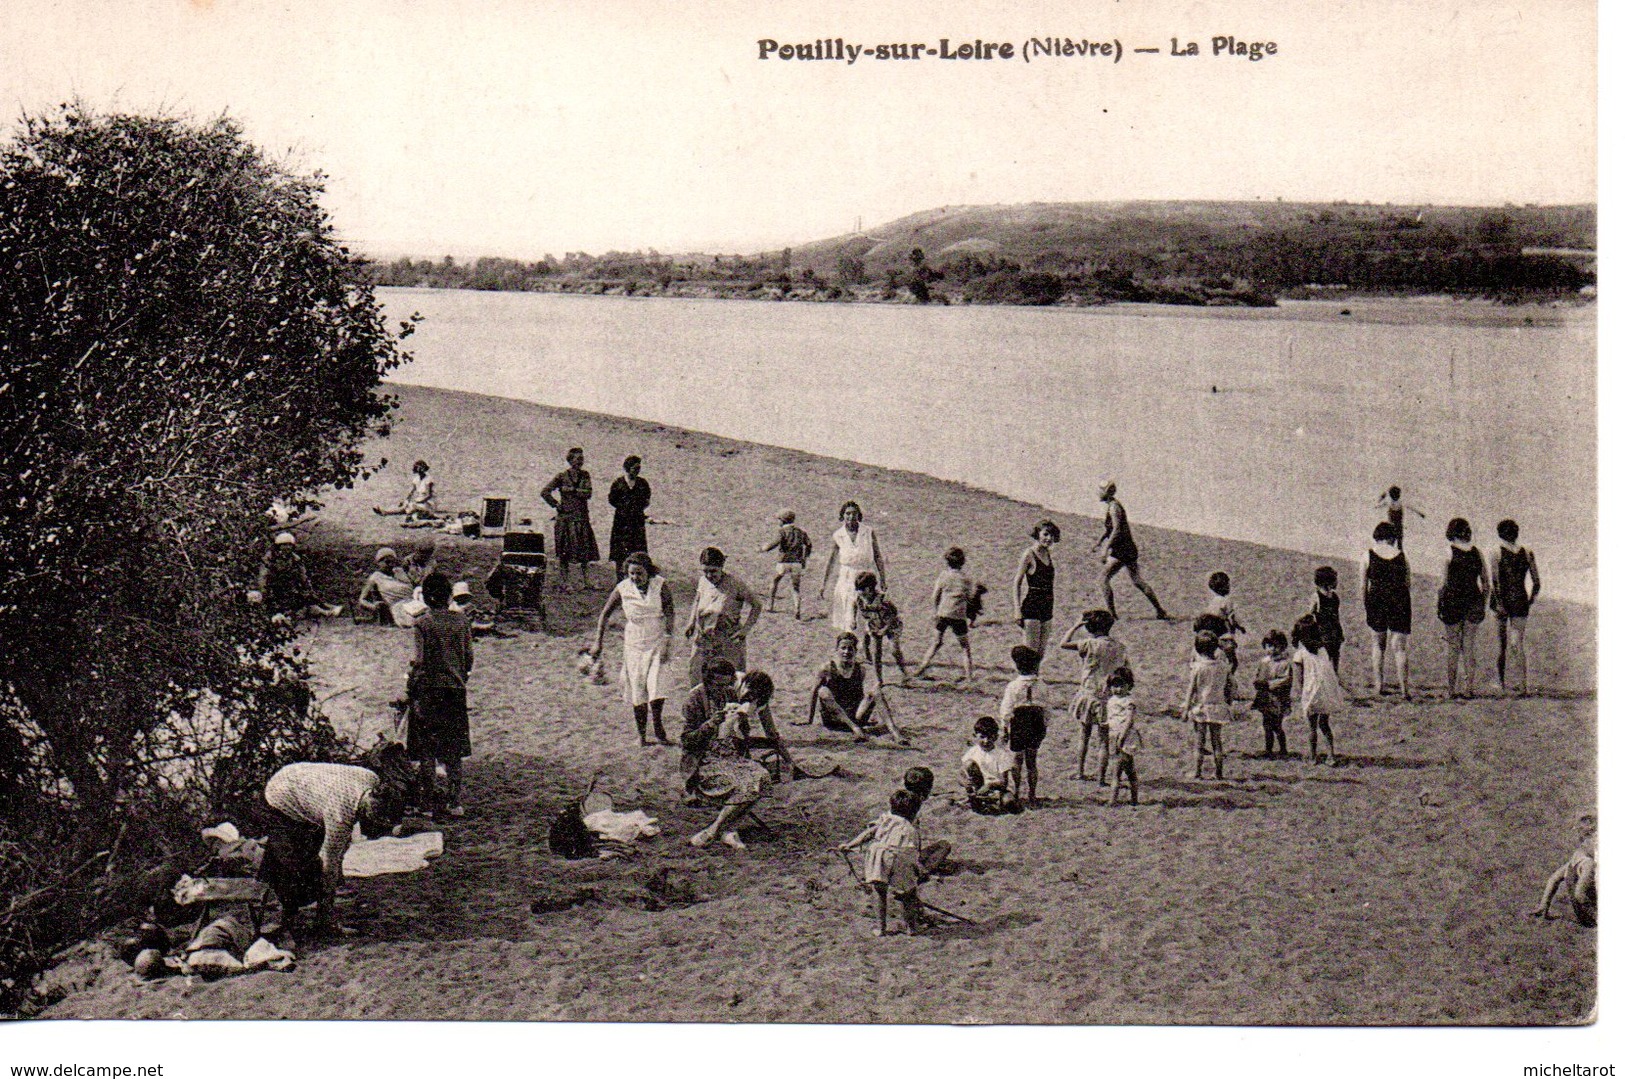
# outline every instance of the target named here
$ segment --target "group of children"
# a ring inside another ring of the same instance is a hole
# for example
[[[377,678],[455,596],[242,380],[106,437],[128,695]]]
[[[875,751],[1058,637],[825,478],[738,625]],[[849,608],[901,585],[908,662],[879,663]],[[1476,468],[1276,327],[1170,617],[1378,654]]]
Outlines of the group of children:
[[[1331,717],[1343,708],[1336,663],[1342,640],[1335,569],[1321,566],[1315,573],[1316,592],[1310,608],[1294,625],[1290,637],[1276,629],[1263,637],[1264,655],[1255,666],[1250,707],[1262,718],[1265,755],[1276,759],[1288,753],[1284,718],[1295,709],[1308,725],[1310,760],[1336,765]],[[1131,805],[1138,804],[1138,775],[1134,757],[1143,744],[1133,698],[1134,678],[1126,647],[1111,635],[1116,619],[1104,608],[1086,611],[1061,640],[1060,649],[1077,653],[1080,665],[1079,688],[1068,710],[1080,733],[1076,780],[1089,779],[1089,748],[1099,735],[1098,783],[1111,786],[1110,804],[1115,806],[1125,785]],[[1004,689],[998,716],[982,716],[973,723],[972,744],[961,760],[967,799],[972,809],[985,813],[1007,813],[1038,807],[1038,753],[1047,733],[1048,703],[1039,671],[1043,655],[1024,644],[1010,651],[1016,675]],[[1201,779],[1210,758],[1215,778],[1224,778],[1224,728],[1234,720],[1242,697],[1237,687],[1237,636],[1245,631],[1235,615],[1228,576],[1221,572],[1209,577],[1209,606],[1195,621],[1189,677],[1178,714],[1190,723],[1194,734],[1192,778]]]

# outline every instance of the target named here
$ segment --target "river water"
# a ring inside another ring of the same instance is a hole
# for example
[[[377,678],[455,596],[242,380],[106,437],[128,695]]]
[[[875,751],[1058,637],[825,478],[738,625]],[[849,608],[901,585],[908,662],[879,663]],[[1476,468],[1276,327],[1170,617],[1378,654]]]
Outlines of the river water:
[[[1567,598],[1596,602],[1596,326],[1594,309],[1505,309],[1486,304],[1392,300],[1289,303],[1270,311],[1128,306],[1088,309],[797,303],[608,297],[385,288],[379,292],[391,316],[424,315],[399,381],[613,414],[956,480],[1068,512],[1095,514],[1097,483],[1110,475],[1134,521],[1340,557],[1356,558],[1377,519],[1375,500],[1392,483],[1428,518],[1408,521],[1442,557],[1445,519],[1464,515],[1487,550],[1497,519],[1515,516],[1539,558],[1546,588]]]

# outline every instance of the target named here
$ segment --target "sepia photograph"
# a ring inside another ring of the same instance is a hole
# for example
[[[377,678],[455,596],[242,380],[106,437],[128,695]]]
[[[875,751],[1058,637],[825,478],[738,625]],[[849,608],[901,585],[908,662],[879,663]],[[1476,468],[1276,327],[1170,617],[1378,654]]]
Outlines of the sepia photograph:
[[[1515,1075],[1614,1075],[1598,1037],[1599,633],[1599,388],[1598,7],[1578,0],[867,4],[308,0],[18,0],[0,10],[0,1003],[11,1075],[215,1075],[173,1044],[182,1019],[239,1054],[276,1020],[438,1021],[439,1026],[320,1024],[282,1060],[244,1060],[245,1074],[336,1071],[372,1046],[408,1075],[492,1035],[513,1065],[545,1046],[558,1067],[618,1069],[583,1047],[618,1039],[659,1067],[668,1035],[717,1066],[796,1045],[821,1075],[819,1026],[838,1025],[875,1067],[918,1038],[965,1067],[1013,1025],[1064,1057],[1119,1037],[1145,1062],[1177,1044],[1188,1068],[1371,1070],[1346,1048],[1386,1027],[1396,1075],[1438,1071],[1433,1028],[1476,1028],[1470,1059]],[[1258,1057],[1202,1063],[1219,1029],[1258,1028]]]

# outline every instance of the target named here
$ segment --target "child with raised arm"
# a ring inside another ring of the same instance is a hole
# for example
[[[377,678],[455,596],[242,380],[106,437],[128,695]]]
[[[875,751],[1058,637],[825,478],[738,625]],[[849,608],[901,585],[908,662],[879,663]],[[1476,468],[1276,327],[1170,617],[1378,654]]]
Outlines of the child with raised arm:
[[[1060,649],[1077,652],[1080,664],[1079,690],[1071,705],[1071,715],[1080,724],[1081,734],[1076,780],[1087,779],[1086,761],[1092,734],[1098,729],[1101,737],[1100,785],[1105,785],[1110,756],[1105,727],[1105,714],[1109,695],[1107,681],[1113,672],[1129,669],[1126,647],[1109,635],[1116,621],[1105,609],[1093,609],[1084,612],[1062,640]]]
[[[1202,779],[1204,756],[1211,755],[1214,760],[1215,777],[1223,780],[1223,728],[1231,717],[1230,705],[1234,697],[1234,686],[1228,664],[1220,655],[1218,638],[1210,631],[1196,632],[1189,680],[1182,710],[1184,717],[1192,723],[1195,745],[1194,779]]]
[[[911,937],[920,930],[922,922],[917,892],[919,877],[919,836],[914,821],[920,807],[920,797],[907,790],[898,790],[891,795],[889,811],[881,815],[856,836],[840,846],[843,851],[853,851],[866,844],[864,881],[875,891],[879,926],[872,932],[877,938],[887,935],[888,892],[897,899],[903,914],[906,931]]]
[[[1337,765],[1330,716],[1342,708],[1343,698],[1337,675],[1323,646],[1318,625],[1312,617],[1305,616],[1294,626],[1293,639],[1295,650],[1292,657],[1294,692],[1300,711],[1308,725],[1310,742],[1309,760],[1317,765],[1321,760],[1318,750],[1318,737],[1324,734],[1327,750],[1326,762],[1331,768]]]
[[[1400,487],[1396,485],[1390,487],[1377,501],[1377,508],[1384,511],[1387,523],[1394,529],[1394,546],[1403,551],[1404,521],[1407,508],[1419,518],[1426,520],[1426,514],[1416,507],[1405,505],[1402,501],[1402,492]]]
[[[807,560],[812,552],[812,543],[807,533],[795,524],[796,514],[787,508],[778,515],[780,526],[777,536],[761,549],[763,554],[777,550],[779,554],[766,610],[774,613],[779,582],[788,577],[794,598],[794,617],[799,622],[802,618],[801,584]]]
[[[1018,813],[1022,810],[1014,785],[1014,759],[1009,750],[999,745],[1000,725],[996,718],[983,715],[976,720],[973,727],[973,743],[961,757],[962,775],[970,808],[981,814]]]
[[[1144,742],[1136,726],[1136,710],[1131,696],[1134,682],[1132,672],[1125,666],[1112,672],[1107,679],[1108,698],[1106,704],[1105,736],[1110,748],[1113,776],[1109,805],[1116,806],[1120,784],[1126,779],[1129,787],[1131,805],[1138,805],[1137,778],[1134,756]]]
[[[1007,685],[1001,702],[1000,720],[1005,741],[1014,757],[1014,789],[1019,798],[1022,777],[1025,772],[1028,792],[1027,808],[1035,808],[1039,805],[1036,793],[1038,752],[1047,732],[1047,711],[1044,684],[1037,678],[1043,655],[1036,649],[1025,645],[1017,645],[1010,652],[1018,676]]]
[[[916,671],[916,677],[922,677],[942,645],[948,632],[952,631],[964,653],[964,681],[969,682],[975,677],[968,631],[970,622],[969,606],[973,592],[973,585],[963,571],[966,560],[963,550],[956,546],[949,548],[943,557],[947,568],[938,576],[934,586],[931,601],[935,616],[935,640]]]
[[[1285,758],[1287,750],[1283,721],[1290,709],[1293,679],[1293,664],[1287,653],[1288,643],[1285,634],[1278,630],[1272,630],[1262,639],[1265,653],[1256,666],[1253,680],[1254,692],[1253,707],[1260,715],[1263,724],[1265,743],[1264,756]]]
[[[898,609],[880,590],[878,578],[874,573],[865,572],[859,574],[854,584],[858,619],[864,630],[863,647],[865,658],[873,663],[877,678],[877,683],[883,685],[883,654],[885,642],[890,641],[894,658],[904,685],[910,680],[900,645],[903,623]]]

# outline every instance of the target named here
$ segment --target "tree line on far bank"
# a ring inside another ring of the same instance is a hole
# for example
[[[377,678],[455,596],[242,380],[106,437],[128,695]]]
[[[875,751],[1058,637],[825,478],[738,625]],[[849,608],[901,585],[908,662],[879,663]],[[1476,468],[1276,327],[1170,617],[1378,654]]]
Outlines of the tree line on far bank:
[[[1144,302],[1197,305],[1273,306],[1277,298],[1434,294],[1524,302],[1589,296],[1595,285],[1595,216],[1593,208],[1535,207],[1417,209],[1334,204],[1287,207],[1242,221],[1198,206],[1182,214],[1144,215],[1098,211],[1087,223],[1029,212],[1020,222],[1000,219],[991,207],[933,220],[922,214],[869,232],[757,255],[667,255],[651,250],[522,260],[492,257],[471,260],[399,258],[366,266],[365,278],[371,285],[643,295],[698,295],[730,298],[1039,305]]]

